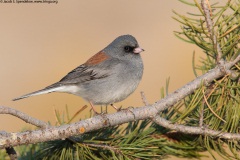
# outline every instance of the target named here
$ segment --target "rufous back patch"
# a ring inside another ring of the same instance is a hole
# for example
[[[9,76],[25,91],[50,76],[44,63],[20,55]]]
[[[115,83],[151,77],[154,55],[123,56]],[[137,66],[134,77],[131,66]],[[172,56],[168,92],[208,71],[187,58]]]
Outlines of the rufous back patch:
[[[88,65],[95,65],[100,63],[104,61],[110,57],[107,55],[102,51],[99,52],[90,58],[85,64]]]

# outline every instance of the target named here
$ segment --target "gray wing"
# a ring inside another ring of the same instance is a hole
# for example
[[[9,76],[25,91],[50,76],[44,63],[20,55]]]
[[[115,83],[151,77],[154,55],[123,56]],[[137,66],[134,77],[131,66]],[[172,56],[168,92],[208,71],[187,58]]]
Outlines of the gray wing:
[[[57,83],[64,84],[71,84],[82,83],[93,80],[98,79],[104,78],[109,76],[114,73],[112,72],[112,68],[116,67],[120,62],[116,59],[110,59],[112,60],[107,60],[103,62],[100,64],[94,66],[90,65],[83,64],[76,68],[70,72]]]
[[[113,59],[113,58],[110,60],[106,60],[99,64],[92,66],[94,65],[89,65],[85,64],[81,65],[70,72],[58,82],[51,85],[41,90],[36,91],[13,99],[14,101],[29,97],[53,92],[58,91],[59,87],[63,86],[61,85],[66,85],[73,84],[82,83],[93,80],[104,78],[113,75],[111,74],[116,74],[112,71],[114,70],[113,68],[119,67],[120,62],[119,61],[118,59]]]

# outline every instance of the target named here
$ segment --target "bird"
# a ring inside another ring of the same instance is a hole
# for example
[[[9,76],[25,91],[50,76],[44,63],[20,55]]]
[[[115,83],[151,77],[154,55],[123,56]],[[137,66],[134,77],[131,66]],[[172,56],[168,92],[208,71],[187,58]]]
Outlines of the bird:
[[[144,65],[140,53],[144,51],[144,49],[140,47],[135,37],[131,35],[127,34],[128,35],[122,35],[118,37],[114,40],[106,47],[98,52],[89,59],[87,61],[71,71],[59,81],[40,90],[30,93],[24,95],[13,99],[13,101],[22,99],[33,96],[45,94],[53,92],[62,92],[71,94],[82,97],[85,100],[89,102],[93,111],[97,113],[93,106],[98,105],[110,105],[117,109],[113,104],[121,101],[127,98],[131,94],[135,91],[141,80],[143,75]]]

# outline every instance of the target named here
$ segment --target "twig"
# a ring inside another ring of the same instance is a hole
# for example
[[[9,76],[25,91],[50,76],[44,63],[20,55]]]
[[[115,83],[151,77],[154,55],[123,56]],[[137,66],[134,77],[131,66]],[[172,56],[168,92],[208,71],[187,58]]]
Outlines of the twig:
[[[230,62],[233,64],[237,64],[240,60],[240,55],[239,55],[232,61]]]
[[[33,125],[41,128],[46,128],[51,126],[49,124],[45,122],[29,116],[29,115],[26,114],[22,112],[15,109],[3,106],[0,106],[0,114],[8,114],[12,115],[21,119],[27,123],[29,123]]]
[[[80,144],[93,147],[106,149],[116,152],[114,153],[118,153],[122,154],[121,150],[118,148],[110,146],[103,144],[94,144],[86,143],[82,143]]]
[[[199,135],[210,136],[221,138],[229,140],[229,139],[240,140],[240,134],[224,132],[220,131],[217,131],[201,127],[185,126],[186,125],[173,124],[172,122],[165,119],[159,116],[157,116],[152,120],[159,125],[171,130],[173,130],[187,134]]]
[[[211,7],[210,6],[208,0],[201,0],[202,9],[203,9],[205,15],[205,19],[209,33],[210,33],[210,36],[213,42],[213,45],[216,51],[217,51],[216,60],[218,64],[222,66],[224,62],[222,58],[222,51],[220,45],[217,41],[217,36],[215,35],[213,25],[214,25],[211,17],[212,15]],[[223,67],[222,69],[224,69]]]
[[[145,106],[148,106],[149,104],[147,100],[143,91],[140,92],[142,100]]]
[[[43,142],[51,140],[62,139],[73,136],[82,134],[111,126],[114,126],[129,122],[145,119],[152,118],[156,116],[160,112],[172,106],[187,96],[192,93],[203,84],[202,82],[207,85],[214,80],[224,76],[226,74],[220,70],[218,66],[213,69],[208,71],[208,72],[189,83],[152,105],[145,106],[136,108],[131,110],[123,110],[116,113],[103,115],[105,116],[100,115],[84,120],[71,124],[61,125],[63,126],[49,128],[38,130],[32,131],[28,131],[16,133],[8,133],[11,134],[7,137],[0,138],[0,149],[3,148],[25,144]],[[240,59],[240,54],[236,60],[232,61],[223,65],[228,71],[234,64],[233,62],[237,63]]]
[[[203,126],[204,112],[204,105],[207,101],[207,100],[212,94],[216,89],[218,85],[218,84],[213,87],[213,85],[209,86],[207,91],[204,93],[204,90],[202,89],[204,96],[203,100],[202,101],[202,105],[200,109],[200,112],[199,125],[201,127]],[[229,75],[225,75],[220,81],[221,82]],[[211,107],[210,108],[211,110]]]
[[[202,127],[203,126],[204,112],[204,101],[203,99],[202,104],[200,110],[199,123],[199,127]]]

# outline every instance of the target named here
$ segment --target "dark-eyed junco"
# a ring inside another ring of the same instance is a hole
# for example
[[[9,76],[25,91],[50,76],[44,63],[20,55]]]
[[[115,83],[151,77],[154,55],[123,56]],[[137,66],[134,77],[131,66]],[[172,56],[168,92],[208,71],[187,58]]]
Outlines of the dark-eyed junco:
[[[141,57],[139,53],[145,50],[139,47],[137,40],[131,35],[123,35],[118,37],[111,43],[105,48],[93,56],[83,64],[79,66],[70,72],[58,82],[51,85],[41,90],[30,93],[17,98],[13,99],[14,101],[32,96],[44,94],[54,92],[63,92],[73,94],[81,97],[90,102],[91,106],[94,111],[93,105],[107,105],[124,100],[126,98],[136,89],[139,83],[142,78],[143,72],[143,63]]]

